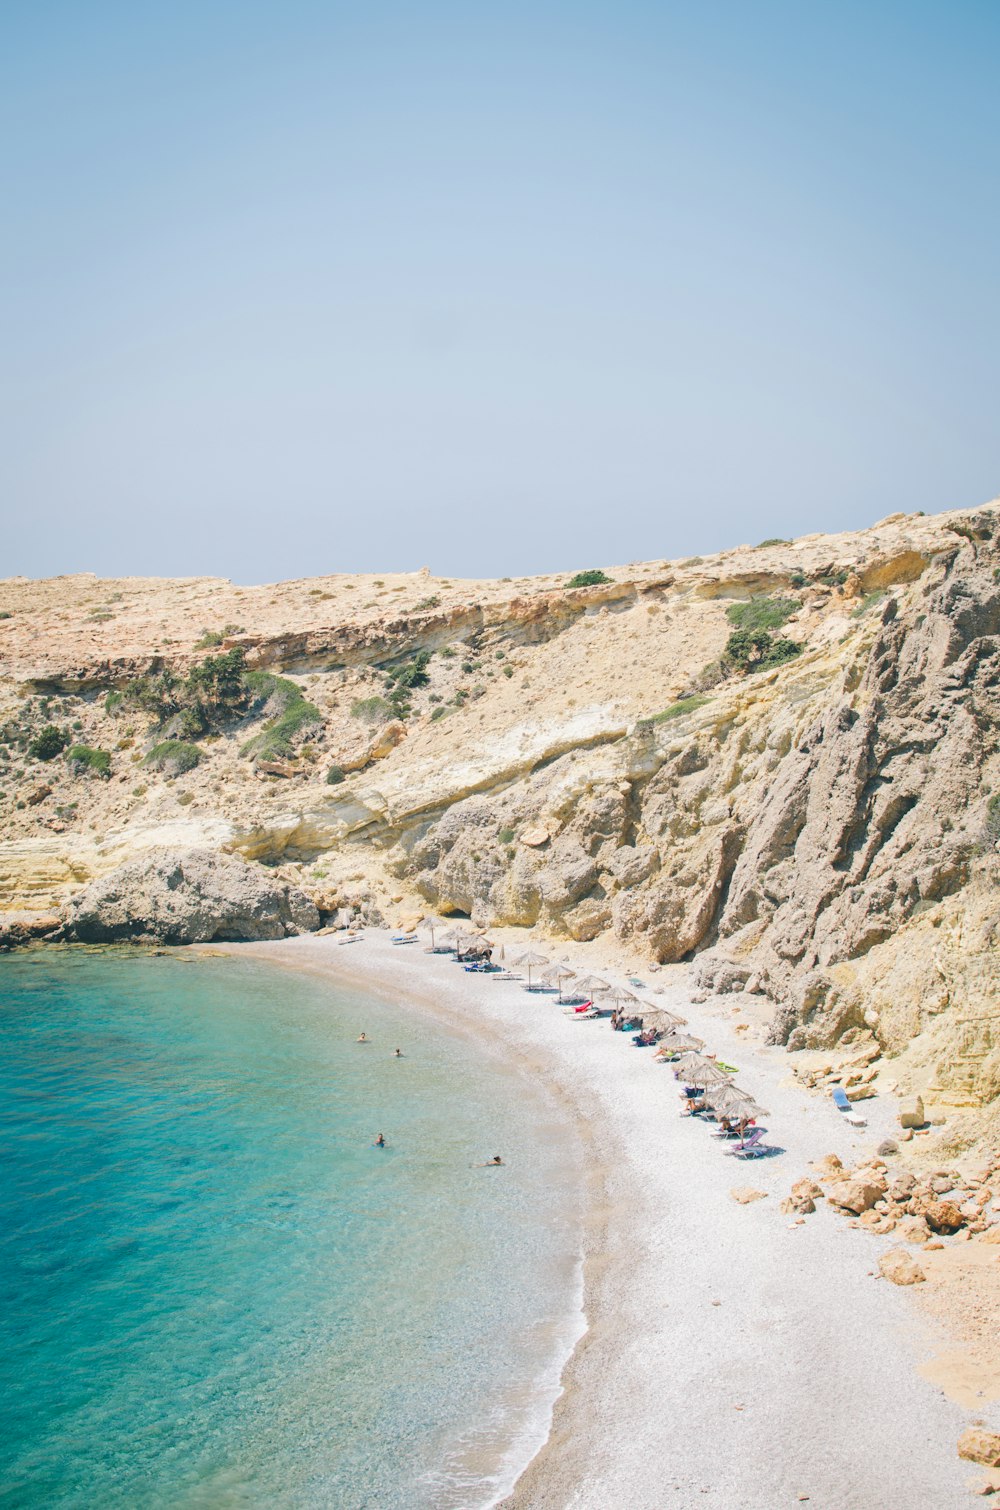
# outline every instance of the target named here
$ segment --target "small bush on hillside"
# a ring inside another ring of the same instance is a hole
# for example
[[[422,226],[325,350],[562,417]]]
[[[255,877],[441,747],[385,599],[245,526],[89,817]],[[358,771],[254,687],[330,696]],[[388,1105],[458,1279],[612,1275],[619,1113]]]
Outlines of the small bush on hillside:
[[[326,778],[326,783],[332,785],[340,784],[344,782],[346,778],[345,773],[342,767],[338,765],[333,765],[328,772]]]
[[[28,754],[36,759],[46,762],[55,758],[69,745],[70,741],[67,733],[53,725],[49,725],[43,728],[40,732],[28,745]]]
[[[145,764],[155,770],[166,771],[171,774],[182,774],[195,768],[200,763],[201,753],[196,746],[182,741],[172,739],[163,741],[152,748],[145,758]]]
[[[221,631],[211,631],[205,630],[202,634],[200,638],[195,644],[194,649],[200,649],[211,648],[219,646],[223,643],[224,636]]]
[[[418,602],[415,606],[415,611],[420,612],[430,610],[440,606],[441,598],[437,595],[432,595]]]
[[[393,710],[389,703],[382,697],[376,695],[371,697],[354,701],[351,706],[351,716],[370,724],[379,724],[389,721],[393,715]]]
[[[818,576],[815,580],[822,585],[830,587],[842,586],[847,580],[849,573],[845,568],[838,570],[832,570]]]
[[[502,828],[498,834],[498,839],[502,844],[507,845],[511,843],[515,837],[515,833],[513,829],[509,828]]]
[[[650,722],[656,724],[672,720],[694,711],[711,701],[709,697],[699,694],[694,694],[678,700],[665,710],[654,716]]]
[[[799,599],[776,597],[759,597],[731,604],[726,611],[727,618],[736,628],[755,631],[781,628],[785,623],[802,605]]]
[[[798,643],[784,638],[775,639],[766,629],[739,629],[731,635],[725,648],[724,658],[732,667],[747,674],[774,668],[798,656],[803,648]]]
[[[66,761],[78,774],[86,770],[106,780],[110,776],[111,766],[111,758],[109,752],[82,744],[70,746],[66,753]]]
[[[570,589],[609,583],[613,580],[600,569],[592,569],[579,572],[566,583],[566,587]]]
[[[879,589],[864,596],[851,613],[851,617],[856,619],[861,617],[873,606],[884,599],[886,595],[886,589]]]
[[[770,547],[783,546],[789,545],[791,542],[781,537],[769,537],[758,544],[754,549],[761,549]]]

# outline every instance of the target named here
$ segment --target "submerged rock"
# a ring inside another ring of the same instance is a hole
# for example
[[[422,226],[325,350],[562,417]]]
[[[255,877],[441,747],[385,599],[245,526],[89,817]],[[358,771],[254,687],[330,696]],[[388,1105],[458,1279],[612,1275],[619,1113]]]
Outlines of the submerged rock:
[[[72,900],[62,934],[68,940],[91,943],[154,941],[176,944],[222,941],[274,940],[315,930],[321,921],[316,907],[297,887],[237,858],[204,850],[186,852],[152,850],[92,882]]]

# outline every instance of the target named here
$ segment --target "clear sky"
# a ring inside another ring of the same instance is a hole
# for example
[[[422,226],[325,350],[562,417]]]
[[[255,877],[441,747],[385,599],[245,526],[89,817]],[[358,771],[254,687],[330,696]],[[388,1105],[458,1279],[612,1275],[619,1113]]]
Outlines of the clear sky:
[[[430,569],[441,575],[508,575],[703,552],[746,541],[863,525],[894,511],[974,505],[1000,492],[1000,137],[996,93],[1000,8],[996,0],[656,0],[508,0],[503,4],[312,0],[6,0],[0,8],[0,481],[4,522],[0,574],[211,572],[249,582],[332,571]]]

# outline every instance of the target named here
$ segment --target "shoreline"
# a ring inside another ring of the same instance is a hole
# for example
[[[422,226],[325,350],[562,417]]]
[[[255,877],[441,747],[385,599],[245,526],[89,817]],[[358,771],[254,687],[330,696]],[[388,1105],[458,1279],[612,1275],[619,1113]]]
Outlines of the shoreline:
[[[746,1163],[728,1156],[699,1121],[680,1117],[674,1076],[603,1022],[570,1022],[548,998],[528,995],[520,985],[462,973],[448,957],[392,946],[387,933],[370,930],[361,943],[339,949],[335,936],[204,947],[204,952],[251,956],[336,978],[340,984],[414,1001],[463,1030],[486,1035],[531,1074],[542,1073],[584,1133],[585,1193],[582,1333],[563,1365],[546,1437],[520,1465],[513,1487],[487,1503],[498,1510],[652,1510],[697,1504],[715,1510],[773,1510],[808,1499],[828,1510],[908,1510],[916,1502],[947,1509],[968,1503],[970,1464],[958,1461],[955,1446],[968,1414],[917,1372],[938,1339],[904,1293],[871,1277],[886,1243],[822,1210],[798,1227],[777,1205],[811,1160],[833,1151],[853,1163],[891,1129],[889,1104],[865,1103],[873,1127],[852,1131],[829,1104],[789,1084],[786,1052],[737,1037],[726,1002],[693,1005],[677,976],[638,993],[679,1010],[713,1051],[741,1066],[739,1080],[769,1108],[768,1127],[784,1156]],[[767,1198],[739,1206],[728,1192],[741,1184],[763,1190]],[[548,946],[552,956],[568,952],[562,942]],[[622,981],[621,968],[600,971]]]

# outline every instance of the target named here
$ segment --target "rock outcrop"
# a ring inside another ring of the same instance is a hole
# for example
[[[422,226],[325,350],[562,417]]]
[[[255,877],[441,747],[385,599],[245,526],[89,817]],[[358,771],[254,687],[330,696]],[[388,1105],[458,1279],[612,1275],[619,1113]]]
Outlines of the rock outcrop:
[[[298,888],[234,857],[198,850],[185,853],[154,851],[129,862],[85,887],[69,907],[62,934],[69,940],[90,943],[154,941],[170,944],[204,943],[215,940],[273,940],[314,930],[321,924],[317,908]]]
[[[877,1092],[882,1058],[895,1057],[901,1091],[922,1095],[929,1121],[998,1104],[1000,1074],[1000,513],[991,508],[937,517],[896,515],[867,531],[736,550],[711,558],[613,568],[610,581],[574,590],[557,577],[470,585],[426,577],[329,578],[250,589],[216,581],[99,583],[93,577],[1,584],[0,661],[0,909],[49,913],[103,874],[160,848],[234,853],[322,896],[324,914],[400,920],[424,909],[581,941],[606,937],[648,962],[692,961],[700,988],[769,1002],[773,1042],[824,1053],[858,1048],[857,1063],[831,1059],[822,1081],[861,1101]],[[147,760],[165,729],[129,690],[142,675],[185,675],[205,654],[205,641],[245,653],[247,667],[279,670],[308,713],[263,759],[245,757],[277,710],[249,706],[210,732],[175,731],[199,742],[197,768],[159,772]],[[751,672],[724,657],[736,615],[754,609],[776,615],[791,658]],[[109,779],[95,780],[80,763],[32,756],[38,734],[48,724],[110,758]]]

